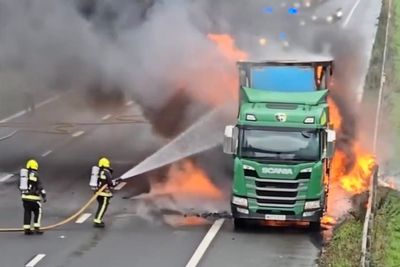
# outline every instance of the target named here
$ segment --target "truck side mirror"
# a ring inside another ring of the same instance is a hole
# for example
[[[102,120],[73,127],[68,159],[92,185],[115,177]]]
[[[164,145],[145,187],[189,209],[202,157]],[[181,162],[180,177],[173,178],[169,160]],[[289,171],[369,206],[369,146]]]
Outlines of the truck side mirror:
[[[332,158],[334,154],[335,150],[336,133],[334,130],[328,129],[326,130],[327,136],[327,140],[326,157],[328,158]]]
[[[224,153],[232,155],[237,153],[238,139],[238,128],[234,126],[230,125],[229,125],[225,127],[224,137],[223,148]]]

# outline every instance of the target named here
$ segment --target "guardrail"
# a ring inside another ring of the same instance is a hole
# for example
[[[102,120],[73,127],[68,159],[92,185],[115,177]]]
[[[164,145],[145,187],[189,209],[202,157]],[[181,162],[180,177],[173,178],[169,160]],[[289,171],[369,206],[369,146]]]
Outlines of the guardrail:
[[[373,174],[370,180],[369,191],[369,196],[367,205],[367,209],[364,222],[363,229],[362,237],[361,258],[361,267],[370,267],[371,254],[372,238],[373,231],[372,233],[374,215],[377,207],[376,202],[377,195],[378,177],[379,168],[377,165],[374,170]]]

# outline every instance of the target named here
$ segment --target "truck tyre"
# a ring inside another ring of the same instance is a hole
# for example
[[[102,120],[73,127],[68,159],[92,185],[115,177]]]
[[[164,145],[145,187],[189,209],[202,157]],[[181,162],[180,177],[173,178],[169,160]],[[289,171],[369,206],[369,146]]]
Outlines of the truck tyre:
[[[234,226],[235,230],[240,230],[246,227],[246,223],[245,219],[235,218],[234,221]]]
[[[319,220],[317,221],[313,221],[309,223],[309,229],[312,231],[320,231],[321,229],[321,221]]]

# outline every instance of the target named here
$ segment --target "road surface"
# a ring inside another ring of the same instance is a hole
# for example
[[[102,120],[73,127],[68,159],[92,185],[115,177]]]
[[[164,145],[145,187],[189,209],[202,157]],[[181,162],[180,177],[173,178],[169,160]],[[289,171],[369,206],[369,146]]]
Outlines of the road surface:
[[[137,189],[143,183],[133,182],[127,184],[117,192],[106,215],[106,229],[96,229],[92,227],[95,204],[89,209],[81,220],[47,232],[42,236],[27,237],[20,233],[0,233],[0,254],[1,266],[8,267],[31,266],[67,267],[98,266],[172,266],[219,266],[314,266],[318,257],[322,241],[321,233],[309,233],[301,228],[286,228],[280,229],[259,227],[234,233],[230,219],[205,219],[181,216],[175,207],[186,201],[179,198],[177,203],[167,195],[161,195],[153,197],[137,196]],[[21,114],[8,120],[9,125],[1,132],[6,138],[0,142],[0,164],[1,168],[0,185],[0,227],[17,227],[22,225],[22,205],[17,188],[17,171],[30,156],[39,159],[42,178],[48,194],[48,202],[44,206],[43,224],[47,225],[61,220],[70,215],[89,199],[91,195],[88,186],[89,169],[103,153],[112,160],[117,177],[162,145],[165,141],[152,134],[150,125],[142,121],[140,109],[128,100],[119,111],[93,111],[86,108],[82,96],[76,92],[70,92],[37,108],[34,114]],[[347,28],[357,29],[366,39],[368,56],[372,47],[376,21],[380,7],[379,1],[349,0],[344,7],[345,20],[335,26],[340,30]],[[209,200],[195,199],[191,211],[187,204],[183,209],[196,213],[198,206],[227,211],[228,203],[224,200]],[[325,12],[329,9],[335,10],[341,1],[336,0],[319,7]],[[128,124],[106,124],[112,122],[120,122],[125,114],[139,121]],[[68,122],[72,124],[55,125],[57,122]],[[36,124],[25,123],[33,118]]]

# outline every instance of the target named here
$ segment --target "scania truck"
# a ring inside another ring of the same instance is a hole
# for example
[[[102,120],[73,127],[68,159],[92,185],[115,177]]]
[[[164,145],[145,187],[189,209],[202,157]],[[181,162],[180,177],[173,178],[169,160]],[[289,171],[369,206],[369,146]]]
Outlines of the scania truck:
[[[333,61],[329,59],[318,59],[311,61],[288,60],[238,62],[240,79],[238,116],[236,125],[226,126],[224,136],[224,153],[233,155],[234,161],[231,207],[235,228],[239,228],[245,225],[247,220],[286,221],[308,221],[311,228],[319,228],[321,219],[327,208],[327,196],[329,191],[330,167],[334,152],[336,135],[330,120],[328,101],[328,94],[333,74]]]

